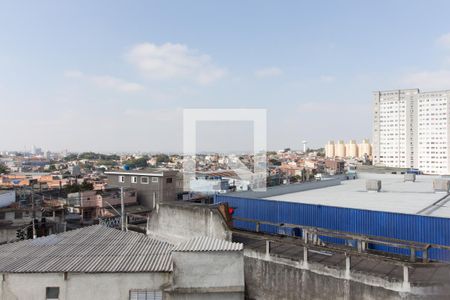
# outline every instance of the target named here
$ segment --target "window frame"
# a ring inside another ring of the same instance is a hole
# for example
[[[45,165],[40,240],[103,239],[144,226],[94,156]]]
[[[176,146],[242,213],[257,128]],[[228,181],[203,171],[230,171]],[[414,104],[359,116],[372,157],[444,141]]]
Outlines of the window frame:
[[[140,289],[139,289],[133,289],[129,290],[129,300],[158,300],[163,299],[163,294],[161,290]],[[140,294],[144,294],[145,292],[145,295],[138,295]]]
[[[148,176],[141,176],[140,179],[140,183],[143,184],[149,184],[150,182],[150,180]],[[146,182],[144,182],[144,179],[146,179]]]
[[[46,287],[46,298],[44,299],[51,300],[59,299],[60,293],[60,287],[56,287],[55,286],[51,287]],[[50,299],[49,296],[49,291],[53,290],[52,289],[56,290],[57,296],[56,294],[56,299],[53,295]]]

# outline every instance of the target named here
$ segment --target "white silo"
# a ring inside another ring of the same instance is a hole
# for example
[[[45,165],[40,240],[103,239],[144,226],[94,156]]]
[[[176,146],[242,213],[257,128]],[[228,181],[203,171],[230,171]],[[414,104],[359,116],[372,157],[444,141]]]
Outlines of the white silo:
[[[334,158],[335,156],[335,145],[334,141],[328,141],[328,142],[325,146],[325,156],[328,158]]]
[[[335,146],[335,156],[342,158],[346,157],[345,145],[344,141],[340,140],[339,140]]]

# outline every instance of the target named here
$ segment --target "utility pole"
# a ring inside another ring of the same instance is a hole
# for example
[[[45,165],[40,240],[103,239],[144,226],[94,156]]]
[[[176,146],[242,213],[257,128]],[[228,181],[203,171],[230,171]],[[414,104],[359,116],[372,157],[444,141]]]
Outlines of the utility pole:
[[[121,204],[121,230],[124,231],[125,229],[125,221],[124,204],[124,188],[122,187],[120,188]]]
[[[33,185],[31,188],[31,192],[32,210],[32,227],[33,239],[36,239],[37,235],[36,236],[35,221],[36,216],[35,209],[34,194]]]

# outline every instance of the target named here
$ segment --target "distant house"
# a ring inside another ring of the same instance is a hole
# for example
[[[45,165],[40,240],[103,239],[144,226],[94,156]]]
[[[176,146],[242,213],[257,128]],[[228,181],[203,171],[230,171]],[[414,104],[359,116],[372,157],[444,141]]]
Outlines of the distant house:
[[[244,299],[244,275],[243,244],[205,237],[197,238],[175,245],[135,232],[118,230],[99,225],[95,225],[55,235],[8,244],[0,246],[0,272],[3,276],[0,292],[0,299],[106,299],[110,300],[203,299]]]
[[[93,224],[94,220],[103,217],[109,216],[109,209],[113,207],[119,207],[121,204],[121,192],[119,188],[109,188],[99,191],[94,190],[72,193],[67,194],[67,203],[74,208],[80,213],[82,224]],[[123,201],[126,206],[137,204],[137,194],[135,189],[128,188],[124,188],[123,195]]]
[[[130,171],[124,170],[106,171],[108,185],[114,187],[129,187],[135,189],[137,192],[137,199],[140,204],[150,208],[154,208],[158,202],[172,201],[177,199],[177,177],[178,171],[159,169],[147,169],[143,170],[132,170]]]
[[[328,172],[329,173],[334,175],[335,174],[343,174],[345,170],[345,162],[342,160],[336,160],[329,159],[325,160],[325,166]]]

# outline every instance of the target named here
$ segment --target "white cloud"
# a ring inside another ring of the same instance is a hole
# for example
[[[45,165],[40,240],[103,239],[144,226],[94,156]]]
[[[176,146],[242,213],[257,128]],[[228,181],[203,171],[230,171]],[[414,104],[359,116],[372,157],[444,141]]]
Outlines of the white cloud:
[[[118,91],[125,92],[138,92],[144,90],[143,86],[137,83],[127,81],[122,79],[107,75],[88,75],[76,70],[65,71],[64,75],[69,78],[84,79],[92,83],[98,87],[102,88],[111,89]]]
[[[439,70],[435,71],[424,71],[413,73],[407,75],[402,79],[401,83],[405,84],[408,87],[414,88],[429,89],[448,89],[450,86],[450,71],[446,70]]]
[[[147,78],[160,80],[183,79],[192,80],[200,84],[207,84],[215,81],[221,78],[226,74],[225,70],[214,65],[210,56],[202,54],[195,50],[189,49],[186,45],[167,43],[160,45],[149,43],[143,43],[133,46],[126,56],[128,61],[144,74]]]
[[[281,69],[277,67],[270,67],[261,69],[255,71],[255,76],[260,78],[271,77],[276,77],[282,75],[283,73]]]
[[[446,48],[450,49],[450,33],[448,33],[440,36],[437,40],[437,44],[445,48]]]
[[[116,89],[123,92],[137,92],[143,90],[144,88],[143,86],[137,83],[131,82],[126,81],[121,79],[105,75],[107,76],[92,76],[91,75],[90,80],[98,86],[100,87]]]

